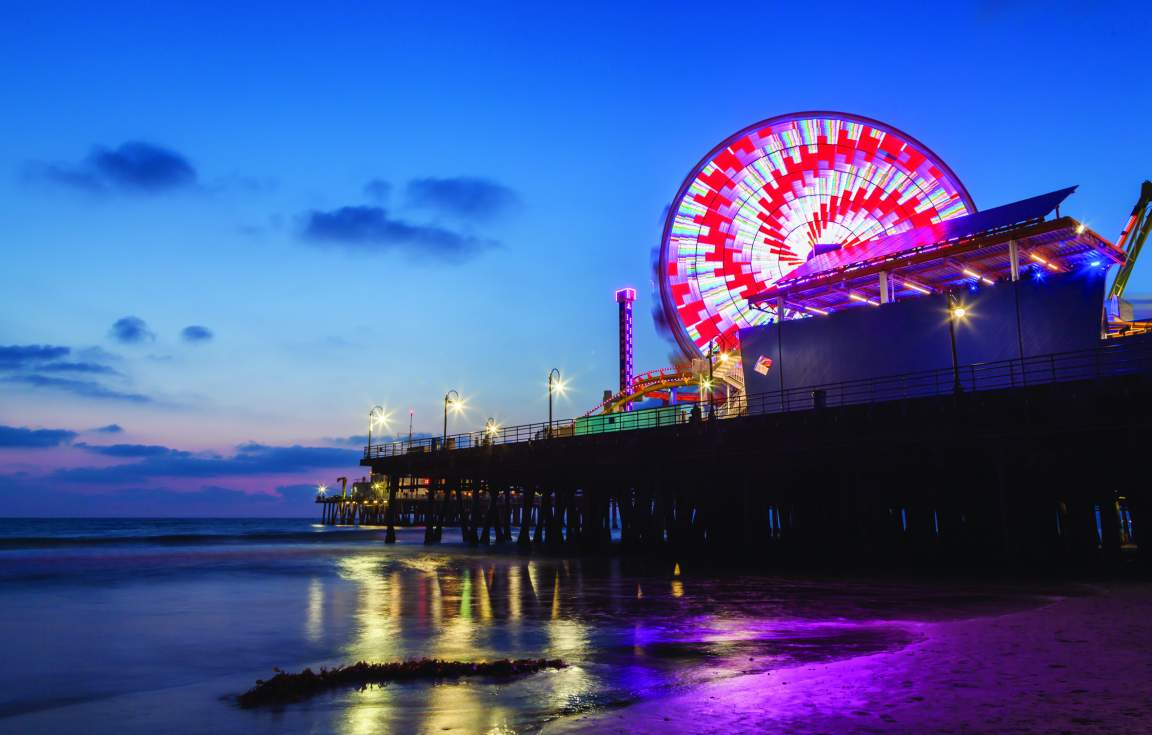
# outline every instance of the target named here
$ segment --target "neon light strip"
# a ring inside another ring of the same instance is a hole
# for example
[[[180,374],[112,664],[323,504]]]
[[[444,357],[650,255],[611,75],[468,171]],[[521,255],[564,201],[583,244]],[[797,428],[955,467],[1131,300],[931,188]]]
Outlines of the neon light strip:
[[[860,302],[867,303],[875,306],[879,306],[879,303],[876,301],[859,295],[851,291],[849,294],[850,299]]]
[[[1029,254],[1029,257],[1033,260],[1041,264],[1054,271],[1060,271],[1060,268],[1054,264],[1037,255],[1033,254]]]
[[[993,282],[987,278],[980,275],[968,269],[962,269],[962,273],[968,276],[979,280],[989,285],[993,285]]]

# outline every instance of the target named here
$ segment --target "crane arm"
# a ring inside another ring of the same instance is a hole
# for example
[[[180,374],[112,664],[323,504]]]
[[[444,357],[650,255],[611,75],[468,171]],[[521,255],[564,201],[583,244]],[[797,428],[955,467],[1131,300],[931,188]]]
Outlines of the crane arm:
[[[1152,229],[1152,181],[1144,181],[1141,188],[1141,194],[1116,244],[1118,248],[1122,248],[1125,253],[1125,260],[1118,271],[1109,294],[1109,299],[1119,299],[1123,294],[1140,252]]]

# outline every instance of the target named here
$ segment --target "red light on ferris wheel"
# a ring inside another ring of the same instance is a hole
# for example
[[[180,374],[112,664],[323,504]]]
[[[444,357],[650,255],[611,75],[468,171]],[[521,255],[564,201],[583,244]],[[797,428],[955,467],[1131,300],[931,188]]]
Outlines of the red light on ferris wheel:
[[[676,196],[665,224],[659,263],[661,299],[678,343],[688,356],[704,354],[712,342],[725,350],[735,349],[739,329],[797,315],[752,309],[747,301],[820,251],[853,247],[866,241],[975,212],[975,206],[961,182],[944,162],[916,139],[884,123],[844,113],[810,112],[779,116],[753,125],[724,140],[692,169]]]

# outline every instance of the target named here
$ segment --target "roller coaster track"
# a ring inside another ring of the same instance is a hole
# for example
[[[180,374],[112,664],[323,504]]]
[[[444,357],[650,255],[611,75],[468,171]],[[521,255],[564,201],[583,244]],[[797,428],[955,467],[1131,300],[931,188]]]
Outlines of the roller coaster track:
[[[698,360],[689,369],[663,368],[650,371],[636,376],[628,390],[618,392],[583,415],[588,416],[600,413],[614,413],[622,410],[630,403],[659,392],[684,387],[698,387],[702,376],[707,375],[706,361]],[[724,390],[742,393],[744,384],[742,370],[738,358],[713,365],[713,377],[728,387]],[[694,402],[700,399],[697,395],[684,395],[680,399],[685,402]]]

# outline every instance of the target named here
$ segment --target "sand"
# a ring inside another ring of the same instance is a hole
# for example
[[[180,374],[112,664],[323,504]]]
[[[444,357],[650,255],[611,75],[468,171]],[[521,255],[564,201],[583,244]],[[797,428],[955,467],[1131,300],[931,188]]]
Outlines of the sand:
[[[806,733],[1152,733],[1152,584],[1120,584],[1084,589],[1085,595],[1064,597],[1038,609],[953,622],[907,624],[920,641],[900,650],[823,664],[814,664],[714,682],[676,695],[615,710],[554,721],[542,731],[548,735],[572,733]]]

